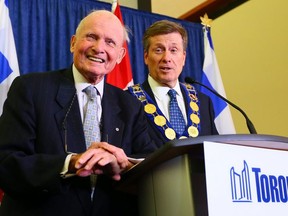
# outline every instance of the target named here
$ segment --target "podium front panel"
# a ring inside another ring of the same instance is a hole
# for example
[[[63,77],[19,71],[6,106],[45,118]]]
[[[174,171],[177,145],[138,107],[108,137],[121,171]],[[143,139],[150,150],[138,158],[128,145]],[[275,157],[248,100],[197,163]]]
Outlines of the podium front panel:
[[[186,216],[193,216],[195,215],[193,202],[192,198],[191,183],[190,168],[190,164],[188,154],[183,156],[176,157],[158,166],[154,169],[149,174],[144,176],[139,185],[140,197],[139,196],[140,214],[142,216],[173,216],[177,215]]]
[[[288,211],[288,150],[281,150],[255,147],[215,142],[204,142],[204,146],[205,164],[208,206],[209,216],[235,216],[274,215],[285,215]]]

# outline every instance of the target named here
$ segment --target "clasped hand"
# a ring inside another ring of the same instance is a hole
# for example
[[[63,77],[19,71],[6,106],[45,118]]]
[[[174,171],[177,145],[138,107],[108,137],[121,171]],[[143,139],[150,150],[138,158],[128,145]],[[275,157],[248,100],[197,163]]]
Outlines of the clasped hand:
[[[130,168],[132,165],[128,160],[126,155],[122,149],[107,143],[108,142],[94,142],[84,153],[80,154],[72,155],[69,166],[69,171],[75,172],[79,176],[83,177],[88,176],[92,174],[98,174],[96,175],[105,174],[111,176],[115,180],[120,180],[121,176],[120,173]]]

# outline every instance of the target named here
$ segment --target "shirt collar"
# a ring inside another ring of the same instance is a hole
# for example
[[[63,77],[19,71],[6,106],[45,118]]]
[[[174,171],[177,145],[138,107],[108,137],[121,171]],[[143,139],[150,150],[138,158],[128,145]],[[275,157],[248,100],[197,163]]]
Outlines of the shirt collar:
[[[166,96],[167,96],[167,92],[172,88],[168,88],[170,87],[160,85],[156,80],[149,75],[148,76],[148,82],[153,92],[155,97],[156,97],[160,100]],[[180,86],[178,79],[177,82],[174,88],[173,88],[182,99],[182,94]]]
[[[72,68],[75,84],[75,86],[77,90],[77,92],[82,92],[82,90],[92,84],[88,83],[84,76],[81,74],[75,66],[74,63]],[[99,84],[94,85],[97,89],[98,93],[99,93],[101,98],[103,97],[104,87],[104,78],[103,80],[98,83]]]

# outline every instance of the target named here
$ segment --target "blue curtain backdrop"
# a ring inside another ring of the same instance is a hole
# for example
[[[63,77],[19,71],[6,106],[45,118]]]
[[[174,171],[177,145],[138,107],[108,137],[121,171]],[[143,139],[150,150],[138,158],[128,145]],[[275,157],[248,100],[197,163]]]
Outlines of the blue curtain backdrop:
[[[111,10],[111,4],[101,2],[93,0],[8,0],[15,40],[20,70],[20,74],[25,74],[31,72],[40,72],[68,67],[72,64],[72,56],[70,52],[70,39],[74,32],[80,20],[91,11],[95,9],[102,9]],[[198,80],[201,80],[204,55],[203,36],[202,28],[201,24],[184,21],[161,15],[136,10],[121,6],[122,15],[126,26],[131,30],[129,48],[130,57],[133,73],[134,83],[143,82],[147,76],[147,69],[144,63],[143,54],[142,37],[145,29],[157,20],[166,19],[181,23],[187,29],[189,40],[186,63],[180,79],[182,82],[185,76],[191,76]]]

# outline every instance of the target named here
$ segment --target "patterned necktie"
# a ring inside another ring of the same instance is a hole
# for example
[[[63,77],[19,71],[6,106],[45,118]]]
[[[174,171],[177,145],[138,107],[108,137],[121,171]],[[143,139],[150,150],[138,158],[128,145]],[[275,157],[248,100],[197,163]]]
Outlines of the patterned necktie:
[[[86,148],[88,149],[92,142],[100,142],[101,139],[100,134],[100,129],[98,117],[97,100],[97,89],[91,85],[89,86],[83,90],[87,95],[88,99],[87,107],[85,115],[84,122],[83,126],[86,144]],[[97,179],[97,175],[93,174],[92,173],[90,177],[91,191],[91,200],[93,200],[94,192]]]
[[[97,89],[91,85],[84,89],[83,91],[87,94],[88,98],[87,109],[85,115],[83,128],[85,137],[86,145],[87,149],[91,144],[93,142],[99,142],[100,140],[100,131],[97,108]]]
[[[169,112],[170,118],[170,122],[176,133],[182,135],[182,134],[184,131],[186,126],[184,118],[182,113],[178,105],[178,103],[176,97],[177,92],[173,89],[171,89],[168,91],[169,97],[170,95]]]

